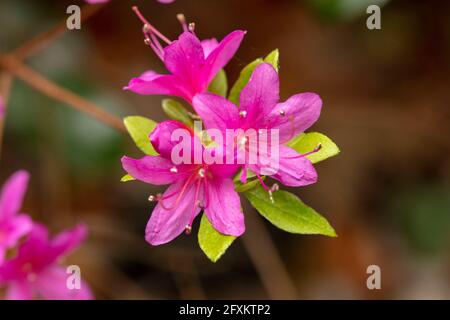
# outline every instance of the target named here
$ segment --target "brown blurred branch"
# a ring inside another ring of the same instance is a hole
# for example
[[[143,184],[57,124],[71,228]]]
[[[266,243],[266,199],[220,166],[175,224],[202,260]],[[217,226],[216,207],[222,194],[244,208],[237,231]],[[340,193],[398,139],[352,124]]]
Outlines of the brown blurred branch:
[[[101,109],[94,104],[49,80],[25,65],[21,61],[10,55],[5,55],[0,60],[0,65],[9,72],[29,85],[39,91],[56,100],[66,104],[81,112],[91,116],[96,119],[120,131],[125,132],[125,128],[121,120],[117,117]]]
[[[1,157],[2,145],[4,128],[9,96],[12,84],[12,79],[11,75],[5,72],[1,72],[0,75],[0,103],[3,103],[3,116],[0,117],[0,155]]]

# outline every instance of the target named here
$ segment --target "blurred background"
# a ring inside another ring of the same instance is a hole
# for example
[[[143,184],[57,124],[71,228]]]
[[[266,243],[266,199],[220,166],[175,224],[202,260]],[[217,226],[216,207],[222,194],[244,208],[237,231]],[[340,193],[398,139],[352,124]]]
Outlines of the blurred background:
[[[303,200],[327,218],[339,234],[338,238],[295,235],[278,230],[246,205],[247,233],[233,244],[217,264],[210,263],[198,246],[195,233],[160,247],[152,247],[144,241],[144,229],[153,207],[147,200],[147,195],[164,190],[137,182],[120,183],[122,171],[119,159],[124,154],[137,157],[142,155],[129,137],[46,96],[18,80],[13,81],[6,118],[0,165],[1,183],[14,171],[26,168],[32,175],[24,209],[56,232],[83,220],[90,226],[90,237],[84,246],[67,261],[80,265],[84,277],[92,286],[98,299],[245,299],[273,298],[328,299],[449,299],[450,293],[450,2],[411,0],[372,1],[360,0],[177,0],[173,5],[163,5],[151,0],[113,0],[82,25],[81,31],[68,31],[25,63],[53,81],[118,116],[141,115],[160,121],[166,118],[160,107],[161,97],[139,96],[121,89],[130,78],[148,69],[164,71],[163,65],[143,41],[140,23],[131,11],[131,5],[138,5],[146,17],[172,40],[182,31],[175,15],[182,12],[196,24],[196,32],[200,38],[222,37],[234,29],[244,29],[248,31],[239,51],[225,69],[232,84],[246,64],[276,48],[281,52],[281,91],[283,99],[302,91],[318,92],[324,101],[322,116],[311,130],[325,133],[340,146],[342,154],[316,165],[320,178],[318,184],[294,190]],[[0,52],[5,54],[65,19],[67,6],[75,3],[83,6],[83,1],[0,0]],[[368,30],[366,9],[369,4],[381,5],[382,30]],[[382,290],[367,290],[368,265],[379,265],[382,273]]]

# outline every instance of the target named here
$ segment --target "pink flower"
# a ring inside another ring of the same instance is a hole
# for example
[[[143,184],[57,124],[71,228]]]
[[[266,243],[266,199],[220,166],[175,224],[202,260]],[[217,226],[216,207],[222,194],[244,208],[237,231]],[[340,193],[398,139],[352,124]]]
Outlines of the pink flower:
[[[22,205],[23,198],[26,191],[27,184],[29,177],[28,173],[24,171],[19,171],[12,175],[5,184],[1,192],[0,199],[0,265],[3,263],[4,257],[7,250],[15,246],[19,239],[26,235],[32,229],[32,220],[27,214],[19,214],[19,211]]]
[[[153,185],[170,185],[163,195],[149,196],[150,201],[158,201],[146,228],[146,240],[153,245],[160,245],[171,241],[185,230],[189,234],[194,218],[203,210],[215,229],[224,234],[236,236],[240,236],[245,230],[244,219],[238,194],[234,190],[234,185],[231,177],[238,169],[237,165],[207,164],[181,164],[175,165],[172,160],[172,149],[179,143],[171,140],[172,133],[178,129],[184,129],[190,136],[193,144],[201,145],[200,141],[194,134],[192,130],[183,124],[176,121],[166,121],[159,124],[151,134],[150,139],[153,146],[160,156],[146,156],[140,159],[134,159],[127,157],[122,157],[122,167],[134,178]]]
[[[80,225],[71,230],[63,232],[50,240],[48,236],[48,231],[43,225],[35,224],[30,234],[25,242],[19,247],[17,256],[4,262],[0,269],[0,285],[7,286],[7,299],[16,300],[29,300],[36,297],[54,300],[85,299],[92,299],[92,294],[87,284],[82,281],[80,289],[69,289],[67,285],[67,280],[70,275],[66,273],[66,269],[59,265],[59,261],[66,255],[79,246],[86,236],[87,232],[85,226]]]
[[[277,129],[279,134],[279,159],[276,170],[272,163],[273,159],[269,157],[267,164],[255,163],[246,163],[245,167],[259,175],[270,175],[266,172],[272,172],[271,176],[288,186],[304,186],[317,182],[317,174],[311,162],[303,155],[299,154],[294,150],[284,145],[288,141],[308,128],[319,118],[322,102],[319,96],[313,93],[303,93],[292,96],[285,102],[279,103],[279,77],[275,69],[270,64],[264,63],[256,67],[249,81],[240,94],[240,107],[217,95],[209,93],[198,94],[193,101],[193,107],[203,120],[207,129],[220,129],[223,133],[227,129],[240,129],[244,130],[253,129],[259,134],[265,129]],[[241,180],[245,183],[247,170],[243,170]],[[264,187],[268,190],[260,178],[260,180]],[[248,143],[244,146],[249,147]]]
[[[192,28],[187,26],[182,15],[180,17],[183,23],[184,31],[177,40],[171,41],[154,28],[140,13],[137,8],[133,8],[144,23],[144,34],[146,38],[146,42],[164,63],[170,74],[158,74],[153,71],[148,71],[137,78],[133,78],[124,89],[129,90],[142,95],[159,94],[178,96],[190,102],[197,93],[205,92],[213,79],[216,75],[228,62],[234,55],[239,47],[245,33],[246,32],[238,30],[233,32],[228,35],[219,43],[215,39],[207,40],[201,42],[194,33]],[[168,44],[165,48],[160,44],[159,39]]]

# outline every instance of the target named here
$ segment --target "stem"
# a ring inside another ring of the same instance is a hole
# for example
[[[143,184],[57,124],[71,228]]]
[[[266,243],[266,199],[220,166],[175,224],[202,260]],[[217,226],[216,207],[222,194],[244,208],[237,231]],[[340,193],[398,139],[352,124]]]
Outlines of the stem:
[[[93,117],[111,127],[123,132],[127,132],[120,118],[109,113],[97,107],[96,105],[49,80],[25,65],[19,60],[12,56],[4,56],[0,61],[0,65],[12,74],[37,90],[58,101],[67,104],[77,110]]]

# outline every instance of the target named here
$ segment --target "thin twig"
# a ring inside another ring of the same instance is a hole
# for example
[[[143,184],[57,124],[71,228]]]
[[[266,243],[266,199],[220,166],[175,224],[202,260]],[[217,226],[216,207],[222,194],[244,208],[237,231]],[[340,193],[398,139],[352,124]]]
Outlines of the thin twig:
[[[40,34],[36,36],[19,47],[15,49],[12,53],[18,60],[23,60],[34,55],[43,49],[65,33],[68,29],[67,30],[66,20],[63,20],[51,29]],[[84,22],[101,10],[106,4],[100,4],[95,6],[91,5],[86,5],[82,7],[81,14],[81,22]]]
[[[91,116],[100,121],[122,132],[127,132],[120,118],[109,113],[97,107],[96,105],[51,81],[41,75],[32,69],[28,67],[19,60],[14,57],[6,54],[0,61],[0,65],[12,74],[37,90],[58,101],[67,104],[77,110]]]
[[[268,293],[270,299],[289,299],[291,300],[298,299],[297,291],[287,270],[269,233],[261,220],[253,214],[246,214],[246,221],[247,226],[246,233],[242,238],[243,243],[260,277],[262,282]]]
[[[12,84],[12,76],[9,74],[5,72],[1,72],[0,75],[0,103],[2,103],[3,110],[0,112],[4,113],[0,117],[0,155],[1,157],[2,146],[3,136],[5,123],[5,119],[7,110],[8,102]]]

